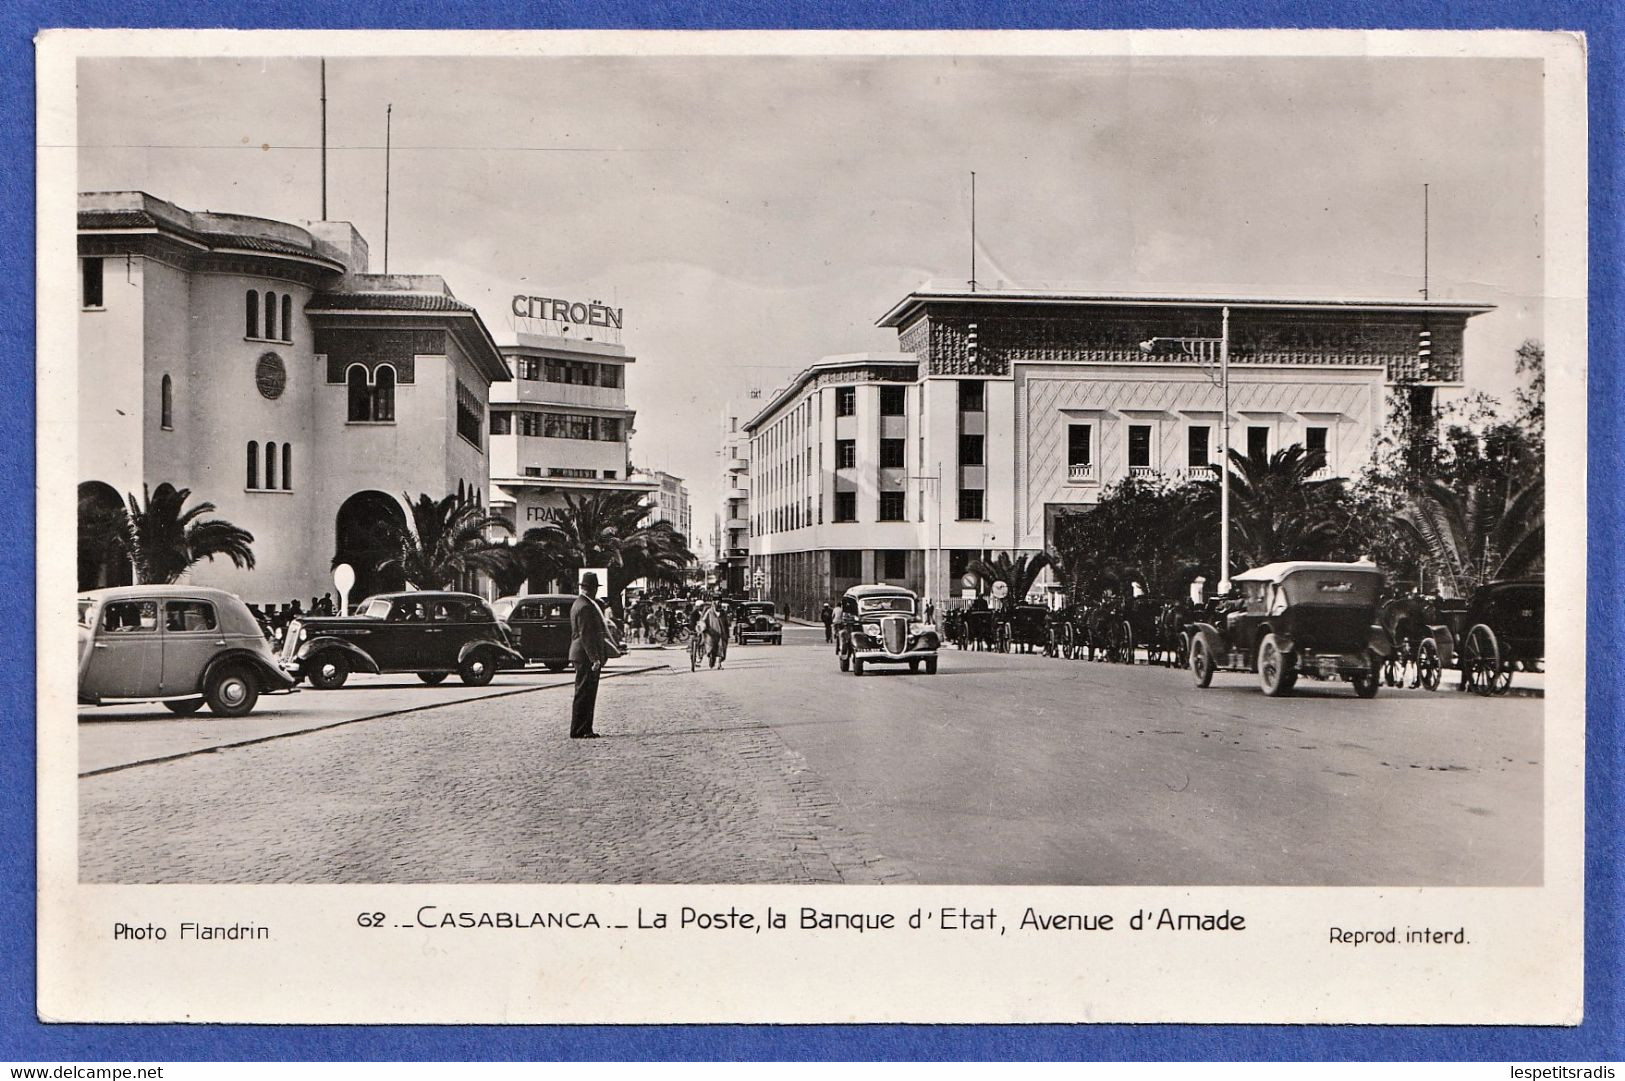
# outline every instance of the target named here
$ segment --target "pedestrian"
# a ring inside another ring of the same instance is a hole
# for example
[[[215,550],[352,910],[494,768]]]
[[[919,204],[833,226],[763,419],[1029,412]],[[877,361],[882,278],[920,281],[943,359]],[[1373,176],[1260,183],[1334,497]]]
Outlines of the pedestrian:
[[[619,653],[609,636],[603,612],[596,599],[599,583],[596,573],[586,572],[581,575],[580,591],[571,608],[571,641],[569,657],[575,668],[575,681],[570,738],[599,738],[594,729],[596,698],[601,668],[610,657]]]
[[[935,611],[934,602],[927,600],[924,610],[925,622],[931,624],[935,622],[934,617]]]
[[[317,614],[324,616],[332,616],[335,611],[335,603],[331,592],[326,592],[318,603],[317,610]]]
[[[826,644],[833,641],[833,633],[832,629],[834,616],[833,606],[827,601],[821,606],[820,617],[824,627]]]

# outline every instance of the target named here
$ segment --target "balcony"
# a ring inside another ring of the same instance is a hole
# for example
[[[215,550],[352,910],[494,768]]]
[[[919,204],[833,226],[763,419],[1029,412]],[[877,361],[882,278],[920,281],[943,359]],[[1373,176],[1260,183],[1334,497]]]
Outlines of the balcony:
[[[1184,478],[1188,481],[1212,480],[1218,478],[1215,466],[1208,464],[1203,465],[1188,465],[1184,470]]]
[[[748,528],[748,518],[742,514],[737,515],[731,515],[724,520],[724,528],[732,530],[742,530]]]
[[[744,458],[736,458],[728,459],[727,466],[727,471],[735,473],[743,473],[749,471],[749,460]]]
[[[1093,483],[1097,478],[1096,468],[1093,462],[1069,464],[1067,478],[1069,483]]]
[[[1143,465],[1138,466],[1130,465],[1128,472],[1128,476],[1136,478],[1149,479],[1157,477],[1160,472],[1155,466]]]
[[[749,557],[749,552],[748,548],[729,548],[725,550],[725,557],[729,559],[745,559]]]

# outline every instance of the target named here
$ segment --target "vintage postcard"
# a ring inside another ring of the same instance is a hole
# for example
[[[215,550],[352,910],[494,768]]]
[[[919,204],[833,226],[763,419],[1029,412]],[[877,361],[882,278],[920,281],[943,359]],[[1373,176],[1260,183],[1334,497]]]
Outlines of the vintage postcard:
[[[1311,1022],[1572,1025],[1581,1021],[1587,300],[1585,41],[1575,35],[1507,32],[892,33],[53,31],[39,37],[39,988],[43,1020],[124,1022]]]

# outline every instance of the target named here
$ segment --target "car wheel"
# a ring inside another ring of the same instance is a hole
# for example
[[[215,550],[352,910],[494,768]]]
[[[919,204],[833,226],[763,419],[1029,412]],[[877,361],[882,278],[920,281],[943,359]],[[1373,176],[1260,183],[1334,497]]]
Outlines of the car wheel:
[[[555,673],[563,671],[567,666],[567,661],[552,660],[544,663],[548,671]]]
[[[937,674],[937,658],[933,656],[925,660],[925,671],[927,675],[933,675]]]
[[[843,673],[849,671],[850,661],[849,655],[841,651],[838,655],[839,670]]]
[[[349,676],[350,668],[348,660],[343,654],[336,652],[322,654],[313,659],[308,670],[308,678],[313,688],[325,690],[336,689],[343,686]]]
[[[443,672],[417,672],[417,677],[424,683],[430,686],[435,686],[445,681],[448,674]]]
[[[205,690],[205,699],[211,712],[219,716],[236,717],[248,714],[253,708],[259,696],[259,687],[253,671],[240,666],[232,665],[223,668],[212,675]]]
[[[1284,696],[1290,693],[1295,683],[1295,674],[1291,657],[1282,651],[1278,640],[1274,634],[1266,634],[1260,644],[1258,651],[1258,670],[1262,689],[1265,696],[1275,697]]]
[[[181,716],[186,716],[194,714],[202,708],[205,702],[202,698],[174,701],[167,701],[162,704],[172,713]]]
[[[909,663],[909,669],[911,673],[916,674],[920,671],[920,660],[911,660]]]
[[[861,677],[864,671],[864,662],[854,656],[851,660],[851,670],[853,675]]]
[[[1214,671],[1213,659],[1209,656],[1207,646],[1198,638],[1192,643],[1190,666],[1195,679],[1196,686],[1200,688],[1206,688],[1210,686]]]
[[[470,652],[459,664],[459,677],[465,685],[480,687],[487,685],[492,681],[497,669],[495,658],[488,649],[481,649]]]
[[[1366,672],[1353,676],[1351,681],[1357,696],[1362,699],[1372,699],[1377,695],[1380,682],[1379,672],[1374,668]]]

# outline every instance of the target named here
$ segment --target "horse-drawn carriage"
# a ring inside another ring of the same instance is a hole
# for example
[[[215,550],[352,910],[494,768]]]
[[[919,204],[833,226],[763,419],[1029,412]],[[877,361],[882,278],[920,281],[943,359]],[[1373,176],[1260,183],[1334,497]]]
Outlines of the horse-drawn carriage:
[[[1383,683],[1391,687],[1409,686],[1434,691],[1440,685],[1443,669],[1454,664],[1457,638],[1447,620],[1445,603],[1433,597],[1413,593],[1384,600],[1379,610],[1379,623],[1392,641],[1393,653],[1384,662],[1382,668]]]
[[[1539,672],[1544,659],[1544,579],[1490,581],[1476,588],[1464,607],[1457,609],[1452,606],[1442,612],[1458,643],[1457,658],[1460,674],[1460,689],[1483,695],[1502,695],[1510,688],[1514,671]]]
[[[1050,611],[1046,606],[1034,604],[1017,604],[994,611],[996,627],[996,647],[999,652],[1030,652],[1034,649],[1045,649],[1049,638],[1049,627]]]

